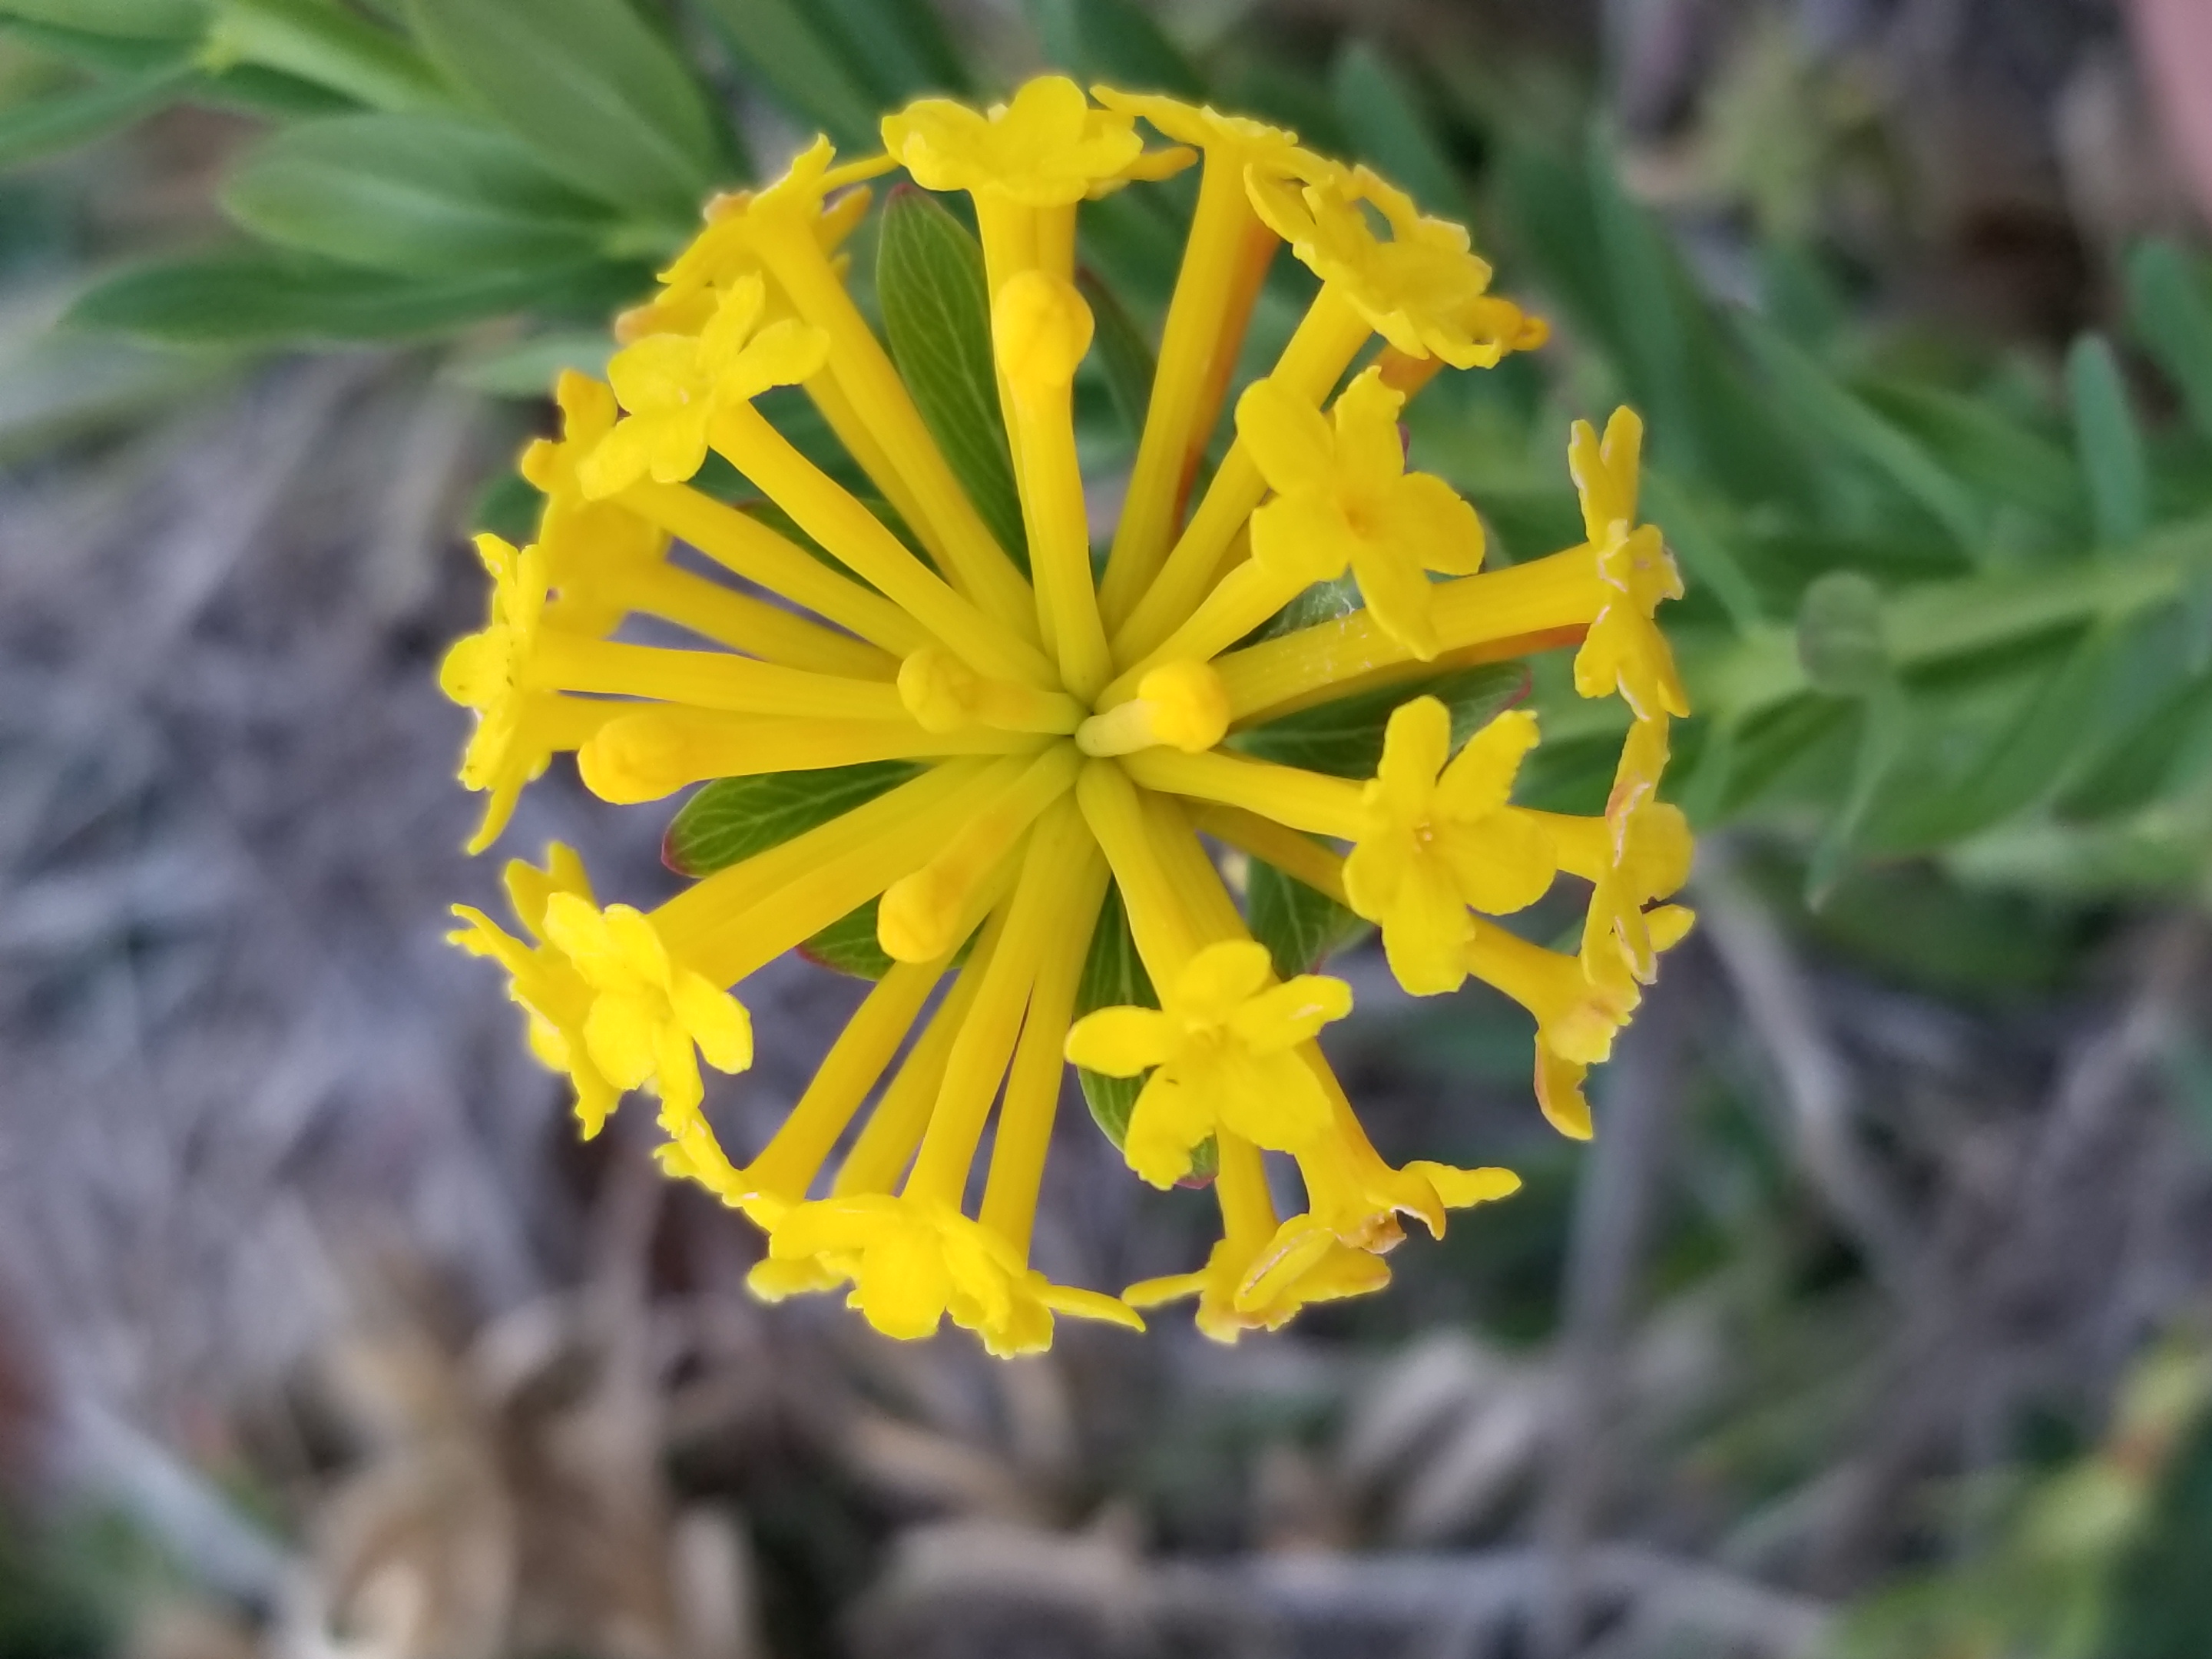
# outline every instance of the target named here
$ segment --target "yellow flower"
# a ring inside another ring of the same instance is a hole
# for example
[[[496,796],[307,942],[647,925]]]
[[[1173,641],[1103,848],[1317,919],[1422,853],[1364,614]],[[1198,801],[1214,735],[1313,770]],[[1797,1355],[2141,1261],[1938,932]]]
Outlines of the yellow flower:
[[[616,354],[608,367],[613,391],[628,414],[583,461],[580,477],[592,498],[609,496],[648,473],[657,483],[676,483],[690,478],[704,461],[713,417],[725,408],[744,403],[770,387],[804,381],[821,368],[829,348],[822,332],[788,317],[757,330],[765,303],[765,284],[759,276],[748,273],[731,286],[699,335],[650,335]]]
[[[1144,1322],[1122,1300],[1053,1283],[1020,1261],[1001,1236],[945,1204],[879,1194],[799,1204],[769,1228],[768,1257],[753,1278],[770,1298],[795,1280],[811,1291],[851,1283],[849,1302],[880,1334],[908,1340],[933,1334],[948,1312],[957,1324],[979,1334],[992,1353],[1011,1357],[1048,1347],[1054,1313],[1103,1320],[1141,1331]]]
[[[649,912],[599,900],[571,852],[507,871],[520,935],[464,907],[454,942],[504,968],[538,1059],[572,1079],[586,1134],[634,1088],[658,1093],[665,1172],[697,1183],[768,1235],[751,1285],[764,1298],[839,1290],[878,1331],[915,1339],[952,1319],[1001,1355],[1042,1348],[1063,1314],[1141,1328],[1134,1307],[1195,1295],[1200,1328],[1225,1341],[1320,1301],[1378,1290],[1410,1217],[1441,1233],[1449,1211],[1511,1193],[1510,1171],[1381,1158],[1316,1041],[1352,1005],[1343,981],[1311,972],[1280,982],[1203,836],[1228,843],[1381,921],[1392,968],[1417,991],[1482,978],[1534,1012],[1538,1098],[1563,1129],[1589,1133],[1581,1088],[1689,914],[1665,902],[1687,866],[1686,825],[1657,799],[1672,670],[1650,615],[1671,580],[1634,520],[1634,444],[1577,436],[1573,465],[1595,526],[1583,544],[1501,570],[1482,570],[1480,520],[1440,481],[1407,471],[1396,419],[1440,365],[1483,364],[1541,341],[1542,325],[1495,295],[1463,229],[1419,216],[1401,191],[1238,116],[1043,77],[988,112],[925,99],[884,121],[887,155],[842,165],[818,139],[766,187],[718,198],[650,300],[619,319],[609,385],[570,374],[558,386],[563,431],[522,459],[545,504],[532,544],[481,543],[493,590],[488,625],[450,651],[441,684],[478,716],[462,781],[491,794],[479,848],[557,753],[606,801],[641,802],[703,781],[759,776],[780,802],[841,810],[694,881]],[[920,186],[969,192],[982,249],[991,360],[1026,540],[1026,568],[1001,547],[849,287],[841,246],[872,207],[866,181],[902,165]],[[1186,149],[1142,149],[1139,118],[1205,157],[1133,467],[1103,570],[1075,432],[1074,392],[1097,320],[1074,267],[1082,204],[1187,164]],[[1223,1237],[1203,1266],[1106,1294],[1051,1282],[1030,1261],[1068,1060],[1110,1077],[1142,1075],[1121,1152],[1143,1179],[1173,1185],[1212,1139]],[[1453,756],[1448,713],[1406,678],[1424,661],[1488,662],[1577,644],[1598,690],[1620,690],[1638,711],[1604,817],[1545,814],[1509,800],[1534,717],[1500,715]],[[702,1068],[743,1069],[753,1036],[734,989],[771,963],[869,915],[889,963],[757,1155],[732,1162],[708,1122]],[[1292,711],[1405,683],[1370,783],[1256,758],[1232,735]],[[1232,385],[1252,311],[1284,239],[1324,280],[1285,348],[1253,387]],[[1591,884],[1581,955],[1544,951],[1484,921],[1544,893],[1559,869]],[[1162,1006],[1078,1009],[1101,917],[1119,917]],[[862,496],[756,404],[759,392],[796,383],[873,493]],[[1350,568],[1363,599],[1350,613],[1298,629],[1264,628],[1306,584]],[[778,511],[741,511],[689,483],[711,448]],[[1304,1205],[1279,1216],[1262,1159],[1272,1150],[1296,1164]],[[1222,410],[1235,406],[1237,437],[1191,500]],[[632,643],[622,625],[635,615],[674,625],[684,643]]]
[[[1291,1151],[1321,1133],[1328,1119],[1327,1098],[1295,1050],[1322,1027],[1351,1012],[1351,990],[1340,980],[1309,974],[1274,985],[1267,947],[1245,939],[1217,942],[1195,955],[1168,989],[1161,1010],[1120,1006],[1085,1015],[1067,1034],[1066,1054],[1073,1063],[1109,1076],[1128,1077],[1151,1072],[1130,1117],[1123,1152],[1132,1169],[1157,1187],[1170,1187],[1189,1174],[1192,1153],[1221,1125],[1266,1148]]]
[[[1534,716],[1517,709],[1500,714],[1452,756],[1450,714],[1437,698],[1422,696],[1401,706],[1389,717],[1378,775],[1363,791],[1364,826],[1345,866],[1344,879],[1353,910],[1380,925],[1392,971],[1407,990],[1424,996],[1455,989],[1465,977],[1465,945],[1474,929],[1468,908],[1499,915],[1522,908],[1547,890],[1557,870],[1550,839],[1539,823],[1506,810],[1516,772],[1537,737]]]
[[[1303,184],[1257,173],[1248,179],[1254,205],[1261,216],[1325,283],[1335,288],[1393,347],[1416,357],[1434,356],[1459,369],[1495,364],[1515,343],[1520,313],[1492,314],[1480,307],[1492,274],[1490,265],[1472,252],[1464,228],[1417,214],[1407,198],[1364,167]],[[1393,233],[1388,240],[1377,236],[1359,204],[1364,198],[1382,209]],[[1506,322],[1512,334],[1485,335],[1483,325]]]
[[[705,1096],[696,1057],[726,1073],[745,1070],[752,1061],[750,1019],[740,1003],[672,958],[650,920],[630,906],[614,904],[601,911],[585,896],[562,890],[548,897],[542,925],[546,945],[562,954],[592,994],[581,1029],[585,1048],[594,1067],[619,1091],[649,1086],[661,1097],[663,1126],[672,1127],[695,1116]]]
[[[1622,407],[1609,420],[1602,444],[1588,422],[1575,422],[1570,448],[1570,467],[1579,494],[1589,544],[1596,550],[1600,578],[1614,592],[1591,624],[1574,665],[1577,688],[1587,698],[1618,692],[1643,721],[1691,712],[1667,642],[1653,621],[1658,603],[1683,595],[1680,576],[1657,528],[1636,524],[1643,424],[1632,410]]]
[[[979,112],[951,100],[920,100],[882,123],[885,147],[924,188],[936,191],[994,191],[1031,208],[1073,204],[1127,177],[1139,163],[1143,148],[1127,114],[1091,106],[1079,85],[1065,76],[1047,75],[1025,83],[1009,103]]]
[[[1335,402],[1333,423],[1271,379],[1256,381],[1238,401],[1236,427],[1274,495],[1251,519],[1251,550],[1255,562],[1304,586],[1354,571],[1363,599],[1383,628],[1425,661],[1437,654],[1437,634],[1428,615],[1429,585],[1424,570],[1463,577],[1480,569],[1484,550],[1483,528],[1476,512],[1439,477],[1406,471],[1404,448],[1396,422],[1404,398],[1383,384],[1379,368],[1370,368],[1355,378]]]
[[[590,903],[592,893],[581,862],[571,848],[556,842],[548,848],[547,866],[542,870],[518,860],[510,862],[503,875],[512,908],[529,937],[529,943],[511,936],[476,908],[456,904],[452,912],[467,925],[448,934],[449,940],[469,953],[496,960],[510,975],[509,997],[526,1011],[529,1046],[543,1065],[569,1076],[577,1094],[574,1107],[586,1139],[596,1136],[622,1092],[592,1063],[582,1031],[592,1002],[592,991],[562,951],[546,943],[544,914],[555,894],[568,894]]]

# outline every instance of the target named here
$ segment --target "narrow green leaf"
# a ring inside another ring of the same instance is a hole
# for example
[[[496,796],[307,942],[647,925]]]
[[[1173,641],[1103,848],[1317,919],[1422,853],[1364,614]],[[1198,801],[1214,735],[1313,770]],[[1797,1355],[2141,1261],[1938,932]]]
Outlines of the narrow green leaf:
[[[1914,439],[1881,416],[1840,384],[1814,359],[1748,313],[1738,314],[1738,331],[1788,405],[1820,434],[1859,456],[1942,525],[1971,556],[1982,551],[1983,513],[1974,496]]]
[[[156,262],[129,268],[98,281],[79,296],[64,319],[72,325],[123,333],[176,345],[239,347],[293,343],[340,343],[434,337],[499,314],[572,302],[611,306],[644,276],[624,267],[593,265],[415,280],[301,259],[241,254]]]
[[[872,898],[805,941],[799,948],[802,955],[822,964],[853,976],[872,981],[881,979],[893,963],[878,939],[878,901]]]
[[[1859,393],[1872,408],[1925,447],[1950,474],[1990,499],[2011,502],[2045,520],[2079,524],[2084,489],[2072,457],[2064,449],[1981,400],[1923,384],[1890,381],[1863,386]]]
[[[1079,1017],[1102,1007],[1126,1006],[1158,1007],[1158,998],[1137,949],[1117,885],[1109,884],[1092,936],[1074,1010]],[[1146,1078],[1113,1078],[1078,1067],[1078,1077],[1089,1109],[1098,1126],[1117,1149],[1124,1144],[1128,1120]]]
[[[1711,589],[1739,632],[1747,632],[1760,624],[1764,611],[1757,588],[1725,538],[1716,531],[1693,503],[1691,494],[1666,470],[1647,465],[1643,471],[1642,483],[1648,516],[1663,530],[1668,541],[1686,567],[1691,582]]]
[[[684,876],[702,877],[765,851],[875,798],[919,774],[920,768],[903,762],[875,762],[813,771],[771,774],[715,780],[696,791],[672,819],[664,837],[663,859],[671,869]]]
[[[190,70],[180,65],[165,65],[0,108],[0,168],[10,167],[73,148],[131,125],[155,110],[173,102],[191,80]]]
[[[2212,440],[2212,305],[2203,275],[2177,246],[2153,239],[2140,246],[2130,258],[2126,272],[2132,324],[2154,358],[2178,386],[2198,434]]]
[[[207,9],[203,0],[0,0],[0,16],[122,39],[173,40],[197,36],[205,24]]]
[[[1602,271],[1623,350],[1622,365],[1632,371],[1632,384],[1650,419],[1655,450],[1680,459],[1688,471],[1702,469],[1709,447],[1692,392],[1690,328],[1673,252],[1649,216],[1625,197],[1614,176],[1612,146],[1595,128],[1587,148],[1586,169],[1593,221],[1602,257]]]
[[[2198,776],[2197,769],[2188,763],[2201,759],[2212,727],[2212,682],[2199,678],[2178,684],[2162,702],[2100,748],[2095,764],[2069,782],[2057,804],[2059,815],[2076,822],[2094,822],[2133,813],[2163,797],[2175,785]]]
[[[848,63],[860,75],[884,109],[890,109],[926,91],[958,94],[970,89],[973,82],[931,0],[818,0],[828,33],[833,34]]]
[[[1847,570],[1829,572],[1808,585],[1801,599],[1796,627],[1796,652],[1808,681],[1817,690],[1837,697],[1869,696],[1891,678],[1892,669],[1879,587],[1861,573]]]
[[[138,74],[167,64],[191,64],[198,44],[197,36],[143,38],[105,33],[11,15],[0,9],[0,39],[25,46],[43,56],[83,69],[102,77]]]
[[[2142,441],[2112,347],[2101,335],[2088,332],[2075,340],[2066,361],[2066,380],[2080,464],[2087,482],[2099,547],[2109,550],[2131,546],[2148,530],[2150,483]]]
[[[976,240],[935,198],[912,185],[894,188],[884,209],[878,248],[877,294],[891,353],[918,408],[959,480],[1000,544],[1027,571],[1027,547],[998,392],[982,256]]]
[[[1411,194],[1428,214],[1455,220],[1465,216],[1465,199],[1451,163],[1422,113],[1422,100],[1370,41],[1350,40],[1337,53],[1329,72],[1329,87],[1337,117],[1358,156],[1389,180]]]
[[[1866,820],[1871,815],[1908,744],[1909,709],[1902,689],[1891,678],[1860,702],[1858,738],[1846,797],[1826,823],[1808,861],[1805,889],[1807,903],[1816,909],[1824,906],[1845,870]]]
[[[806,123],[821,127],[843,149],[860,149],[880,146],[878,125],[884,110],[864,71],[842,52],[816,8],[792,0],[704,0],[704,9],[741,64],[778,104]]]
[[[1528,678],[1525,668],[1501,663],[1454,671],[1426,681],[1379,688],[1291,714],[1231,738],[1231,746],[1259,757],[1335,776],[1367,780],[1375,775],[1382,754],[1384,732],[1390,714],[1401,704],[1423,696],[1438,696],[1450,711],[1455,748],[1501,712],[1527,694]]]
[[[334,90],[369,107],[392,111],[425,110],[451,106],[453,95],[420,54],[398,35],[328,0],[218,0],[203,55],[211,67],[248,64],[283,72]]]
[[[466,520],[471,532],[489,532],[520,547],[536,538],[545,500],[538,489],[518,473],[509,471],[496,474],[477,492]]]
[[[690,226],[708,190],[728,175],[729,143],[693,74],[626,0],[410,0],[408,16],[434,62],[479,105],[525,141],[555,173],[579,187],[632,213]]]
[[[1367,924],[1330,898],[1256,858],[1249,863],[1247,890],[1248,922],[1254,938],[1268,947],[1276,973],[1284,980],[1315,970],[1330,955],[1361,933]]]
[[[543,399],[562,370],[572,369],[602,378],[614,344],[605,330],[561,330],[530,337],[486,354],[449,360],[441,375],[454,384],[497,397]]]
[[[1207,90],[1202,76],[1150,14],[1129,0],[1030,0],[1030,11],[1049,64],[1082,77],[1106,80],[1133,90],[1168,92],[1191,98],[1204,98]]]
[[[1150,343],[1112,289],[1087,268],[1078,270],[1076,283],[1094,313],[1094,348],[1112,401],[1133,441],[1140,436],[1150,399],[1156,362]]]
[[[604,210],[551,176],[521,144],[499,130],[469,118],[425,113],[410,116],[367,114],[305,122],[278,131],[254,149],[226,179],[219,199],[230,217],[266,240],[372,269],[425,276],[589,261],[607,240],[610,222]]]

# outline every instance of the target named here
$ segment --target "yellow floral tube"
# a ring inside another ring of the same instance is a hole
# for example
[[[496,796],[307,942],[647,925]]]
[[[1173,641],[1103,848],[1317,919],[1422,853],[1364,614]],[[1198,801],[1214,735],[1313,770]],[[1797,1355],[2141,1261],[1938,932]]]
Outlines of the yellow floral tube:
[[[1437,584],[1430,612],[1445,652],[1456,652],[1488,640],[1516,637],[1588,623],[1612,592],[1597,575],[1594,552],[1580,546],[1532,562]],[[1382,668],[1414,660],[1413,653],[1364,611],[1230,653],[1215,663],[1229,694],[1235,720],[1249,720],[1322,688],[1343,686]]]
[[[728,648],[783,666],[844,678],[889,680],[896,677],[897,660],[874,647],[824,628],[788,611],[670,565],[657,564],[626,575],[617,590],[627,608],[674,623]]]
[[[617,498],[645,518],[685,541],[736,574],[758,583],[845,629],[900,659],[930,641],[929,629],[889,600],[833,570],[757,520],[689,486],[641,483],[632,485]]]
[[[719,416],[710,434],[715,447],[831,555],[919,621],[979,673],[1048,686],[1055,681],[1053,665],[1027,638],[980,611],[909,552],[873,514],[815,465],[750,405],[739,405]],[[1029,628],[1034,611],[1024,595],[1023,627]]]
[[[589,640],[547,630],[539,635],[524,668],[524,689],[646,698],[740,714],[801,716],[811,714],[830,718],[866,720],[897,720],[906,713],[896,686],[879,680],[843,679],[729,654]]]
[[[720,778],[832,769],[878,761],[1025,753],[1042,741],[1030,734],[973,725],[949,732],[931,732],[909,720],[880,721],[755,716],[675,705],[586,704],[593,717],[576,744],[579,771],[586,787],[604,801],[628,805],[663,798],[692,783]]]
[[[1358,783],[1218,751],[1192,755],[1158,747],[1127,757],[1122,763],[1133,780],[1146,788],[1243,809],[1290,827],[1336,838],[1352,839],[1360,834],[1364,822]]]

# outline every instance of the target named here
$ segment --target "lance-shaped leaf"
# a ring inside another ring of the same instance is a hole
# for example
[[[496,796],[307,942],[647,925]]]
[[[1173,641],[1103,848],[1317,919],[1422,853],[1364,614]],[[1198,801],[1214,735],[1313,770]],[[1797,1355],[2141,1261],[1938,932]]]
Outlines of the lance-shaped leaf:
[[[1231,738],[1235,748],[1265,759],[1339,777],[1366,779],[1375,775],[1382,751],[1384,731],[1393,710],[1419,696],[1431,696],[1444,702],[1450,714],[1455,748],[1527,692],[1529,677],[1516,665],[1484,665],[1419,681],[1363,692],[1285,716]]]
[[[801,772],[786,772],[720,779],[703,786],[685,802],[668,827],[663,843],[663,862],[679,874],[696,877],[709,874],[771,848],[860,805],[917,775],[921,769],[904,762],[884,761]]]

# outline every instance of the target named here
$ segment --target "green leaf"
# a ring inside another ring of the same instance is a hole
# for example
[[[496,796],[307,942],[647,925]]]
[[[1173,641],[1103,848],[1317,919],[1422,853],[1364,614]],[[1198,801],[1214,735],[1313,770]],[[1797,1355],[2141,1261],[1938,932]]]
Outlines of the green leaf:
[[[825,34],[832,36],[847,60],[873,94],[880,109],[889,110],[924,92],[962,93],[970,88],[973,82],[931,0],[817,0]]]
[[[1157,362],[1149,342],[1114,291],[1087,268],[1077,270],[1076,284],[1092,310],[1095,323],[1094,348],[1111,399],[1132,440],[1140,437],[1149,404]]]
[[[1050,64],[1083,77],[1106,80],[1132,90],[1167,92],[1191,98],[1205,98],[1207,89],[1201,76],[1150,15],[1130,0],[1030,0],[1030,12]]]
[[[2079,460],[2087,486],[2099,546],[2107,550],[2130,546],[2146,533],[2149,521],[2149,479],[2142,441],[2112,347],[2101,335],[2088,332],[2075,340],[2066,362],[2066,380]]]
[[[881,979],[893,962],[881,948],[878,937],[878,900],[872,898],[809,939],[799,947],[801,954],[819,963],[853,976],[873,981]]]
[[[1694,503],[1691,494],[1664,469],[1645,466],[1642,481],[1647,515],[1662,528],[1668,542],[1688,568],[1691,583],[1711,589],[1739,632],[1748,632],[1763,620],[1763,609],[1756,586],[1726,539],[1712,527]]]
[[[206,7],[202,0],[0,0],[0,16],[124,39],[176,40],[197,36],[206,23]]]
[[[2212,306],[2202,274],[2176,246],[2154,239],[2137,247],[2128,261],[2127,279],[2132,325],[2155,359],[2180,388],[2185,406],[2200,435],[2212,440]]]
[[[478,492],[470,509],[467,521],[471,532],[489,532],[520,547],[536,538],[545,499],[536,488],[515,471],[503,471],[494,476]]]
[[[2059,815],[2074,821],[2095,821],[2131,813],[2156,801],[2178,783],[2192,779],[2212,732],[2212,683],[2200,678],[2177,685],[2162,702],[2122,731],[2100,750],[2095,765],[2069,782],[2057,804]]]
[[[862,69],[850,59],[825,27],[817,7],[790,0],[705,0],[705,10],[742,64],[775,100],[805,122],[823,128],[839,146],[857,150],[880,145],[878,124],[884,111]]]
[[[1277,975],[1285,980],[1316,969],[1328,956],[1360,934],[1367,926],[1360,918],[1330,898],[1265,862],[1254,858],[1249,864],[1247,889],[1248,922],[1254,937],[1268,948]]]
[[[1428,214],[1455,219],[1465,216],[1465,199],[1451,164],[1422,115],[1422,100],[1370,41],[1349,40],[1338,53],[1329,72],[1329,88],[1337,116],[1356,153],[1390,181],[1410,193]]]
[[[0,10],[0,38],[25,46],[43,56],[89,70],[98,76],[134,75],[166,65],[191,64],[198,42],[196,38],[141,38],[109,34],[12,16]]]
[[[1805,885],[1806,902],[1815,909],[1821,908],[1834,890],[1858,842],[1863,827],[1875,809],[1907,744],[1911,719],[1903,691],[1893,679],[1887,680],[1859,703],[1857,741],[1846,796],[1824,827],[1808,860]]]
[[[398,36],[329,0],[218,0],[203,55],[210,65],[250,64],[274,70],[332,89],[369,107],[392,111],[422,110],[451,106],[453,96],[418,52]]]
[[[1983,513],[1973,495],[1933,459],[1917,441],[1887,420],[1841,385],[1816,361],[1755,317],[1742,313],[1737,319],[1738,331],[1788,407],[1822,436],[1856,454],[1935,519],[1971,556],[1981,550]]]
[[[1891,381],[1869,384],[1860,389],[1867,403],[1924,447],[1951,474],[1992,499],[2010,501],[2045,519],[2079,523],[2082,487],[2072,459],[2065,450],[1983,402],[1936,386]]]
[[[903,762],[878,762],[806,772],[793,772],[722,779],[704,785],[688,799],[671,823],[664,839],[663,860],[680,875],[702,877],[770,848],[872,799],[919,774],[920,768]]]
[[[1107,1006],[1159,1007],[1157,994],[1139,953],[1117,885],[1109,884],[1094,929],[1074,1008],[1078,1017]],[[1078,1078],[1092,1117],[1117,1150],[1124,1144],[1128,1121],[1145,1077],[1114,1078],[1078,1067]]]
[[[1796,653],[1808,680],[1815,689],[1831,696],[1853,697],[1870,696],[1891,678],[1891,662],[1885,634],[1881,590],[1858,571],[1831,571],[1809,584],[1801,599],[1796,627]]]
[[[1528,672],[1515,664],[1482,665],[1451,672],[1427,681],[1382,687],[1285,716],[1231,738],[1231,746],[1259,757],[1340,777],[1366,779],[1374,776],[1382,755],[1384,730],[1391,712],[1422,695],[1439,697],[1450,711],[1454,748],[1527,693]]]
[[[75,326],[113,331],[177,345],[236,347],[312,342],[342,343],[435,337],[495,315],[573,302],[610,306],[643,277],[624,267],[598,265],[451,276],[434,280],[410,279],[313,261],[247,253],[157,262],[128,268],[95,283],[78,297],[64,320]]]
[[[154,111],[173,102],[192,76],[183,65],[166,65],[0,107],[0,168],[10,167],[75,147],[129,125]]]
[[[522,145],[495,128],[460,116],[362,114],[300,123],[276,132],[248,155],[225,181],[219,198],[225,210],[242,226],[270,241],[373,269],[422,276],[579,263],[596,258],[608,236],[605,211],[547,173]]]
[[[605,330],[562,330],[531,337],[488,353],[450,360],[442,374],[452,383],[496,397],[544,399],[562,370],[574,369],[601,379],[615,343]]]
[[[526,142],[554,172],[578,187],[631,212],[690,227],[709,189],[729,175],[729,143],[696,81],[669,46],[626,0],[410,0],[408,16],[434,60],[483,107]]]
[[[892,356],[927,425],[987,525],[1018,565],[1027,570],[1026,543],[998,391],[982,255],[976,240],[934,197],[914,186],[894,188],[884,209],[878,249],[877,294]]]

